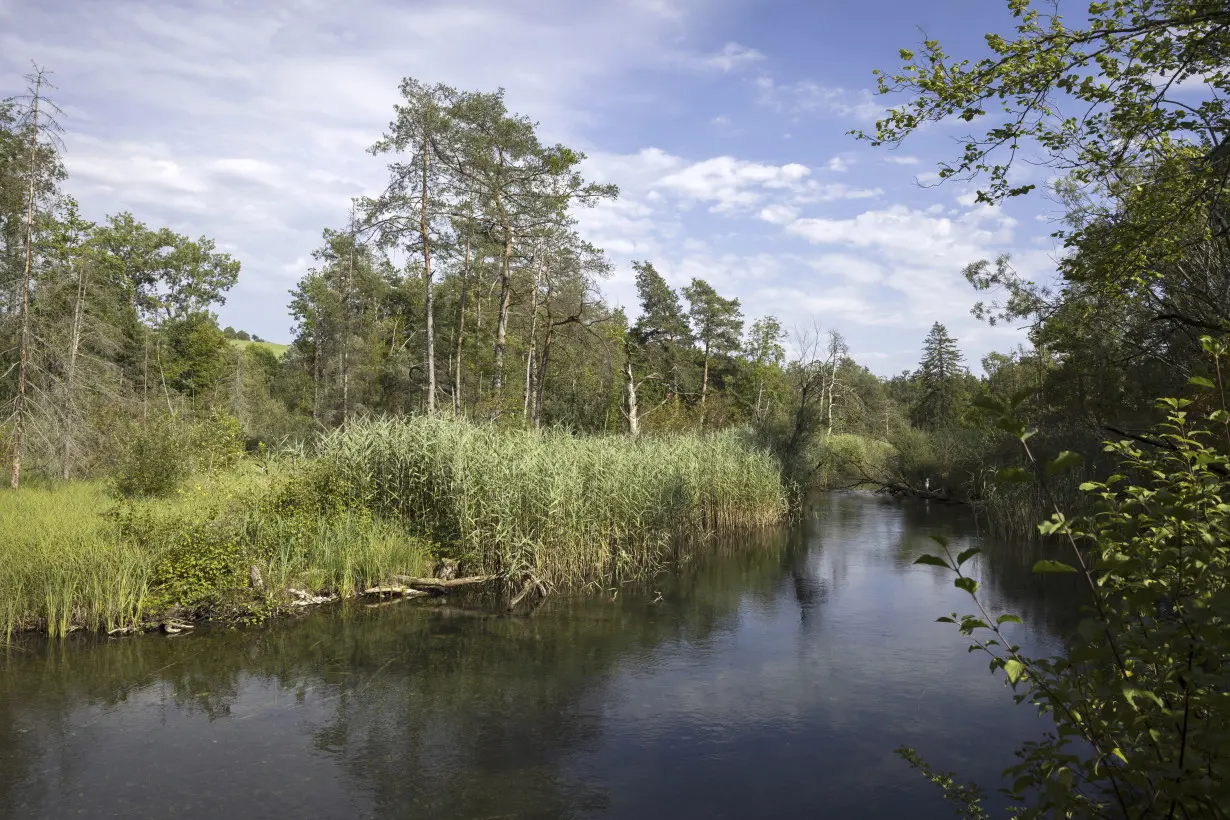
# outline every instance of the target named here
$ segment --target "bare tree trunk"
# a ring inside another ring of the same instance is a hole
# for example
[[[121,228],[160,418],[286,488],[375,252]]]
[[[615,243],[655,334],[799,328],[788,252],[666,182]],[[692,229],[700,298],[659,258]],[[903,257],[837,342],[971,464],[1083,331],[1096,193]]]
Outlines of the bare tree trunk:
[[[463,344],[465,324],[465,314],[471,258],[471,239],[467,227],[464,264],[462,273],[458,323],[456,336],[455,367],[455,378],[453,402],[455,415],[461,415],[462,409],[462,396],[463,380],[462,376],[463,358]]]
[[[428,212],[429,140],[424,139],[422,150],[422,178],[420,212],[420,232],[423,249],[425,290],[425,315],[426,359],[428,383],[427,388],[427,414],[434,414],[436,407],[436,394],[437,388],[434,349],[434,321],[433,290]]]
[[[535,428],[541,428],[542,412],[550,349],[553,338],[554,324],[548,322],[539,362],[531,421]]]
[[[38,120],[42,78],[41,74],[35,77],[29,158],[24,267],[21,289],[18,382],[14,410],[14,440],[10,481],[11,489],[19,489],[25,441],[27,372],[29,360],[30,326],[30,292],[32,261],[33,216],[36,187],[36,175]]]
[[[637,393],[637,387],[634,379],[631,356],[627,356],[624,371],[626,383],[627,410],[626,414],[629,425],[629,434],[634,438],[639,435],[639,423]]]
[[[704,359],[702,380],[701,411],[700,425],[703,430],[706,422],[706,404],[710,359],[710,349],[708,341],[706,341],[704,351]]]
[[[511,298],[511,275],[510,270],[513,245],[511,229],[506,223],[505,228],[505,240],[501,265],[501,276],[500,280],[501,292],[497,323],[496,341],[494,351],[494,371],[492,383],[493,390],[497,395],[502,387],[503,364],[506,345],[508,312]]]
[[[313,328],[313,419],[315,423],[320,423],[320,381],[321,377],[320,364],[320,341],[319,316],[317,316]]]
[[[536,257],[534,263],[535,271],[534,282],[530,301],[531,323],[527,353],[523,403],[523,418],[528,418],[530,409],[531,397],[535,394],[534,385],[535,378],[534,357],[537,342],[536,338],[538,311],[538,289],[540,285],[541,272]]]
[[[73,435],[75,430],[71,429],[76,404],[75,387],[77,362],[82,332],[85,298],[88,282],[88,266],[82,264],[78,271],[78,287],[75,301],[68,360],[65,377],[66,411],[70,420],[70,429],[65,430],[64,441],[64,449],[61,476],[66,480],[70,477],[73,457]]]

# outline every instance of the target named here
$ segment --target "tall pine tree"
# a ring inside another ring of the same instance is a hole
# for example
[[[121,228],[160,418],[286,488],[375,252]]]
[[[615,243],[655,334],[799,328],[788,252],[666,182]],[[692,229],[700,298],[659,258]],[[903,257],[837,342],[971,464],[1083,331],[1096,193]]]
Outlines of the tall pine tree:
[[[957,345],[957,340],[951,337],[945,325],[936,321],[923,343],[923,356],[916,374],[920,390],[919,398],[913,413],[914,423],[921,427],[935,429],[954,425],[958,419],[963,382],[966,371],[962,363],[963,357]]]

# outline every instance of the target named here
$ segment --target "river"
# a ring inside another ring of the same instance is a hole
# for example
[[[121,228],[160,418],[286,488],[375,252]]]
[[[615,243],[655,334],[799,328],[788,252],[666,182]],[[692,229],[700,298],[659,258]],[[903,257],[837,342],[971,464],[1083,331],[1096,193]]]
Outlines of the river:
[[[458,605],[338,606],[254,629],[199,629],[199,634],[23,643],[0,653],[0,816],[8,818],[499,818],[953,818],[938,791],[892,753],[901,744],[917,747],[936,767],[979,779],[993,792],[1019,741],[1040,735],[1045,724],[988,672],[986,656],[966,652],[967,641],[934,618],[970,604],[944,571],[912,562],[935,547],[928,534],[945,532],[957,549],[976,544],[987,551],[974,562],[989,602],[1026,619],[1013,635],[1029,650],[1052,650],[1075,621],[1081,592],[1069,577],[1031,575],[1043,547],[983,539],[967,516],[944,507],[886,502],[860,493],[823,496],[795,530],[746,539],[672,569],[648,585],[630,585],[604,595],[554,597],[526,619],[479,614]]]

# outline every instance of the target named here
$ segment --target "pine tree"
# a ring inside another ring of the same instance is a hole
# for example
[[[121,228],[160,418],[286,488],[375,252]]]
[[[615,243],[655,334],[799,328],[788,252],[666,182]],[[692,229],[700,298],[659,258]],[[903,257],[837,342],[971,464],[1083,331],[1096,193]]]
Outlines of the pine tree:
[[[739,348],[743,324],[742,316],[738,299],[724,299],[706,281],[694,278],[691,284],[682,290],[690,304],[689,314],[697,340],[701,346],[703,366],[701,400],[703,405],[708,392],[711,359],[716,355],[728,355]]]
[[[966,371],[962,363],[963,357],[957,345],[957,340],[951,337],[943,323],[935,322],[923,343],[923,356],[915,376],[918,381],[921,395],[914,409],[914,420],[917,425],[933,429],[949,426],[957,421],[961,395],[961,387]]]
[[[684,353],[693,345],[692,332],[680,302],[679,296],[649,262],[633,262],[636,284],[641,306],[641,314],[630,332],[637,348],[645,360],[646,368],[654,373],[668,385],[669,396],[679,396]]]

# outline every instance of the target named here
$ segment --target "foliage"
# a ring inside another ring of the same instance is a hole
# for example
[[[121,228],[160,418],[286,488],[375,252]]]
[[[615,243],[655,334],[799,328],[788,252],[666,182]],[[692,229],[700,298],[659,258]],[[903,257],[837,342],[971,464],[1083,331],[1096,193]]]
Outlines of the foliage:
[[[989,653],[992,671],[1003,670],[1018,703],[1028,701],[1054,721],[1056,731],[1021,748],[1018,762],[1006,772],[1013,780],[1007,793],[1024,806],[1020,816],[1131,817],[1221,816],[1230,800],[1230,776],[1224,751],[1230,743],[1230,657],[1225,638],[1229,613],[1230,507],[1225,500],[1230,461],[1221,445],[1230,442],[1224,387],[1202,379],[1194,385],[1209,392],[1204,400],[1168,398],[1158,402],[1166,415],[1144,445],[1131,441],[1109,442],[1105,448],[1120,461],[1120,474],[1081,485],[1097,501],[1092,514],[1071,518],[1057,507],[1038,531],[1070,545],[1072,562],[1044,561],[1034,571],[1079,573],[1087,580],[1090,597],[1085,619],[1062,655],[1042,659],[1025,656],[1004,632],[1004,625],[1021,622],[1014,614],[993,615],[977,595],[979,583],[963,569],[976,550],[953,556],[940,538],[944,556],[923,556],[918,561],[955,571],[957,587],[971,593],[978,613],[940,618],[975,639],[970,649]],[[1016,414],[1018,402],[986,402],[1000,425],[1018,438],[1043,485],[1082,461],[1076,453],[1066,450],[1044,465],[1035,461],[1028,441],[1032,435]],[[1207,336],[1203,347],[1219,364],[1227,348]],[[1025,469],[1001,469],[1001,482],[1028,480]],[[1203,414],[1194,411],[1211,403],[1215,409]]]
[[[207,419],[194,420],[158,413],[146,423],[133,426],[131,442],[120,464],[116,479],[116,488],[122,496],[166,496],[173,492],[195,471],[206,473],[233,467],[243,451],[238,420],[219,412]]]
[[[1178,140],[1213,150],[1230,125],[1226,99],[1230,83],[1225,54],[1230,13],[1219,0],[1121,0],[1091,3],[1083,26],[1067,26],[1055,8],[1048,15],[1028,0],[1009,0],[1007,6],[1016,23],[1012,37],[990,34],[984,39],[992,54],[976,61],[951,59],[936,40],[925,40],[920,56],[903,48],[900,74],[877,73],[880,93],[908,92],[915,96],[877,122],[874,136],[857,133],[874,144],[897,143],[926,123],[956,118],[970,123],[984,117],[994,119],[981,137],[970,137],[959,159],[940,165],[940,178],[959,178],[985,172],[990,184],[978,193],[980,201],[993,202],[1030,192],[1034,185],[1013,185],[1008,173],[1013,161],[1036,144],[1056,166],[1072,169],[1079,184],[1097,180],[1133,164],[1144,164]],[[1178,98],[1180,86],[1194,95],[1190,102]],[[1078,119],[1062,112],[1077,109],[1085,113]]]

